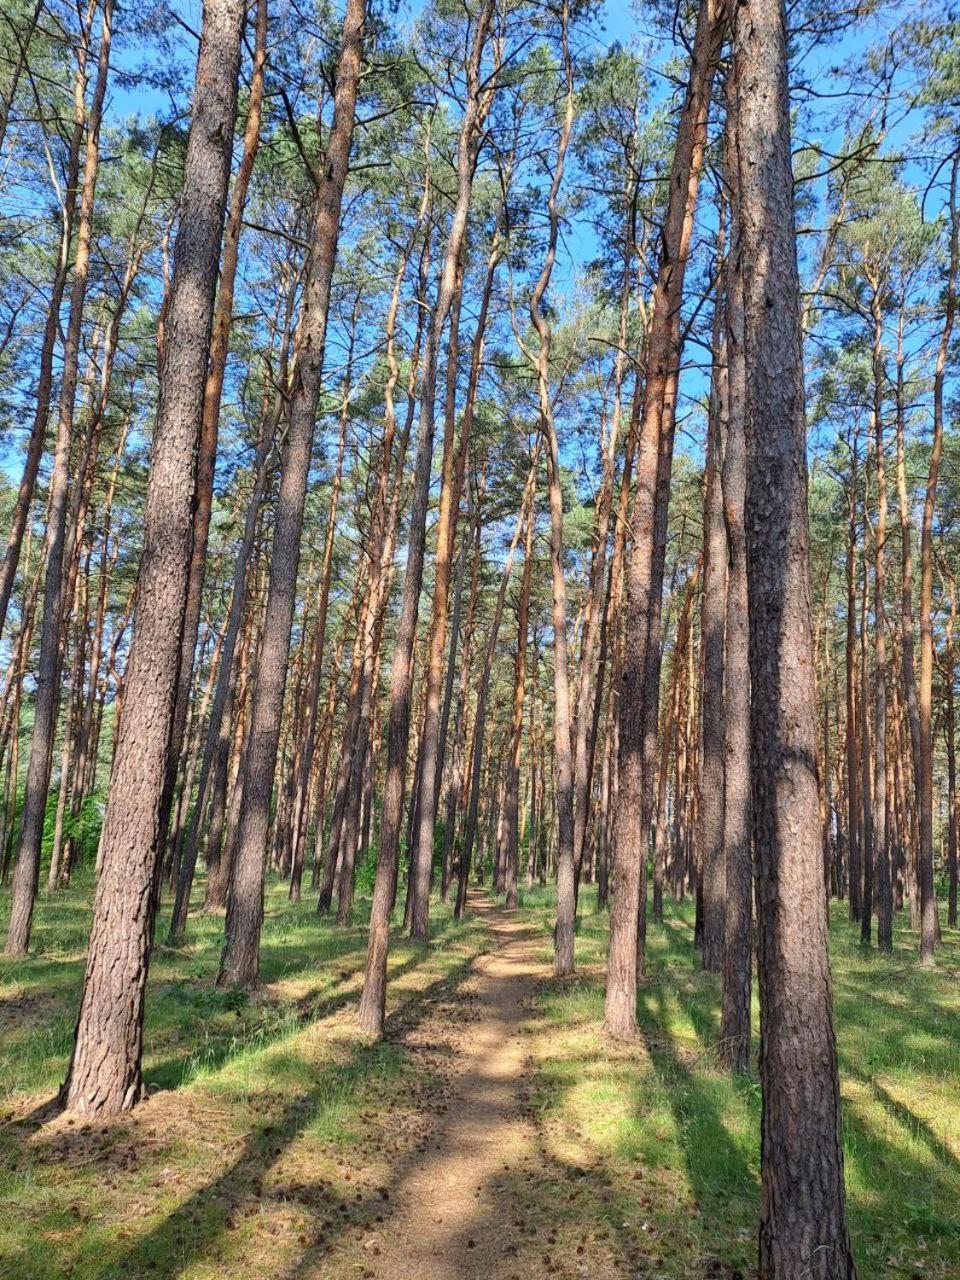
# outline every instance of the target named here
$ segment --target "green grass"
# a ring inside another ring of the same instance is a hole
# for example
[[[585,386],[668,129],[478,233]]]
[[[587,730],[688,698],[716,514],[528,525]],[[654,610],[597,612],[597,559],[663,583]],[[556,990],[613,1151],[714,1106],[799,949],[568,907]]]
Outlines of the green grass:
[[[424,1083],[422,1071],[398,1043],[369,1044],[358,1035],[353,1016],[364,965],[366,903],[358,903],[358,924],[344,929],[317,917],[311,895],[292,907],[281,884],[269,887],[261,953],[264,990],[251,997],[214,988],[223,930],[223,919],[192,915],[184,949],[156,948],[148,987],[144,1077],[156,1094],[134,1114],[109,1123],[88,1125],[63,1116],[39,1125],[30,1109],[49,1100],[64,1077],[82,979],[92,886],[81,881],[64,894],[39,899],[32,957],[0,967],[0,1274],[13,1280],[185,1278],[286,1274],[281,1266],[338,1234],[375,1215],[376,1195],[359,1193],[360,1181],[344,1163],[365,1143],[368,1175],[384,1172],[372,1135],[379,1112],[392,1111],[400,1130],[417,1128],[404,1109]],[[448,908],[436,904],[430,946],[395,937],[390,953],[390,1006],[415,1021],[419,1002],[456,985],[488,939],[477,921],[455,926]],[[169,912],[165,903],[156,933],[163,938]]]
[[[603,1169],[611,1191],[606,1215],[611,1225],[631,1220],[648,1243],[644,1260],[665,1277],[750,1272],[754,1264],[758,1214],[760,1090],[756,1076],[734,1081],[716,1063],[720,1007],[720,980],[701,971],[692,945],[693,903],[667,904],[665,924],[648,928],[648,973],[637,1002],[644,1043],[631,1052],[611,1049],[596,1034],[603,1012],[603,977],[608,919],[588,887],[584,894],[577,941],[578,976],[563,985],[545,985],[539,1003],[548,1025],[536,1055],[535,1101],[546,1140]],[[895,952],[887,958],[861,948],[842,904],[833,904],[831,943],[836,1023],[843,1098],[844,1145],[850,1228],[861,1278],[954,1277],[960,1269],[960,933],[945,930],[936,971],[922,970],[916,961],[917,939],[900,919]],[[527,892],[521,909],[543,930],[545,959],[549,957],[554,901],[552,889]],[[754,1029],[759,1022],[754,992]]]
[[[141,1280],[246,1280],[253,1275],[336,1277],[364,1274],[363,1232],[383,1218],[380,1188],[397,1183],[416,1161],[446,1085],[439,1027],[460,1018],[464,1007],[446,1003],[489,940],[478,922],[455,927],[446,908],[436,905],[430,946],[395,938],[390,960],[394,1033],[374,1047],[358,1037],[353,1016],[364,961],[366,902],[359,901],[357,925],[344,929],[317,918],[311,898],[292,908],[281,884],[269,886],[262,949],[263,991],[251,997],[215,990],[223,919],[193,915],[183,950],[156,949],[148,990],[144,1076],[156,1092],[137,1113],[106,1124],[31,1120],[32,1109],[51,1097],[64,1076],[82,977],[92,885],[83,879],[63,895],[40,897],[32,958],[0,965],[0,1275],[17,1280]],[[608,919],[587,887],[577,933],[578,976],[560,985],[545,977],[525,1031],[527,1071],[520,1092],[536,1136],[535,1176],[503,1173],[517,1221],[541,1228],[545,1253],[521,1277],[577,1273],[577,1241],[586,1241],[588,1256],[609,1257],[617,1275],[670,1278],[753,1276],[759,1206],[759,1088],[755,1076],[735,1081],[716,1066],[720,983],[700,970],[692,944],[692,905],[668,903],[666,922],[648,931],[649,973],[638,998],[643,1041],[632,1048],[612,1047],[599,1036]],[[900,920],[894,956],[862,951],[840,905],[834,905],[832,947],[850,1226],[861,1280],[960,1275],[960,934],[946,930],[935,971],[918,968],[915,937]],[[551,959],[552,889],[525,894],[520,911],[540,933],[546,973]],[[10,904],[0,899],[0,928]]]

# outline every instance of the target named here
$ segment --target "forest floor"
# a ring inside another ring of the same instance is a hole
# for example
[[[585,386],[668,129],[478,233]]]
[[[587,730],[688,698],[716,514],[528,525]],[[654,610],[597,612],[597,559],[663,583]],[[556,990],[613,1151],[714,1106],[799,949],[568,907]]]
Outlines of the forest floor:
[[[222,920],[196,916],[185,949],[156,951],[148,996],[145,1075],[154,1092],[138,1111],[110,1123],[85,1123],[43,1111],[64,1073],[82,975],[91,886],[80,883],[64,895],[39,902],[34,957],[0,964],[0,1276],[14,1280],[141,1280],[231,1280],[266,1274],[286,1280],[531,1279],[535,1277],[716,1278],[752,1275],[758,1207],[759,1090],[755,1077],[733,1082],[716,1064],[719,983],[696,966],[690,904],[668,904],[666,924],[649,928],[650,973],[638,1000],[643,1039],[630,1048],[612,1048],[599,1037],[607,917],[585,891],[578,937],[578,976],[560,984],[551,977],[552,891],[535,889],[513,915],[476,891],[463,927],[438,903],[429,947],[396,938],[391,951],[388,1036],[376,1046],[361,1039],[354,1018],[364,959],[364,926],[342,929],[317,918],[311,900],[291,907],[280,885],[270,887],[262,953],[263,989],[251,998],[214,989]],[[935,972],[918,969],[914,936],[902,926],[892,958],[864,951],[835,903],[832,948],[851,1232],[862,1279],[960,1275],[960,934],[947,930]]]

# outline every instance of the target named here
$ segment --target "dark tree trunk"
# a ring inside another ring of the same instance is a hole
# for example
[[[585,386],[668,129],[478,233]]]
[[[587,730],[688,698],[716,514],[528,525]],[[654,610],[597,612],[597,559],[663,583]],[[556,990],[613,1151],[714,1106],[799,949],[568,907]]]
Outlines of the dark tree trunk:
[[[847,778],[849,912],[851,921],[856,923],[860,919],[861,900],[860,896],[862,835],[859,783],[857,673],[856,598],[857,478],[857,440],[854,432],[851,443],[851,471],[848,495],[848,516],[846,558],[846,635],[845,658],[846,690],[846,742]]]
[[[872,767],[873,755],[869,681],[867,608],[868,592],[868,562],[864,555],[861,606],[860,639],[861,656],[860,667],[860,706],[858,720],[860,731],[860,755],[863,839],[862,844],[861,888],[861,941],[868,945],[871,939],[874,892],[875,860],[875,834]],[[865,499],[864,508],[866,524],[867,503]]]
[[[757,868],[762,1099],[761,1146],[762,1197],[758,1271],[763,1280],[852,1280],[855,1274],[846,1225],[838,1075],[828,954],[828,921],[823,887],[816,768],[816,710],[810,603],[805,417],[787,77],[785,14],[780,0],[747,0],[734,12],[734,99],[737,117],[740,251],[743,265],[746,369],[746,541],[749,599],[752,765],[752,826]]]
[[[229,347],[242,224],[248,189],[259,146],[266,57],[267,21],[267,0],[256,0],[255,45],[242,156],[234,184],[225,231],[218,293],[212,329],[198,451],[193,539],[178,688],[161,819],[161,832],[166,836],[191,694],[213,503],[213,489],[222,396]]]
[[[723,294],[722,235],[713,331],[713,371],[709,410],[703,522],[703,590],[701,606],[701,652],[702,670],[700,766],[698,772],[698,838],[702,867],[704,925],[702,959],[704,969],[719,974],[723,969],[725,876],[724,837],[724,757],[725,753],[724,664],[724,643],[726,600],[727,551],[720,474],[722,441],[727,429],[726,345]],[[724,211],[719,209],[722,233]]]

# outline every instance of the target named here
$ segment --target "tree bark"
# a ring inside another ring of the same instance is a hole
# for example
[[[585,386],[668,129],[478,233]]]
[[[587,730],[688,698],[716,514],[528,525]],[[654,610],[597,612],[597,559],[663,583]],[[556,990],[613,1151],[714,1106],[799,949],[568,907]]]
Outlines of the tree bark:
[[[960,262],[960,213],[957,206],[957,184],[960,155],[959,150],[953,159],[950,183],[950,257],[947,277],[944,321],[936,360],[933,394],[933,437],[921,528],[920,655],[918,698],[920,737],[919,812],[920,826],[919,873],[921,917],[920,958],[923,966],[932,966],[939,927],[933,859],[933,786],[934,750],[932,716],[932,691],[934,656],[932,595],[933,591],[933,524],[940,464],[943,446],[943,406],[946,366],[956,311],[958,266]]]
[[[227,616],[219,671],[201,763],[197,797],[186,837],[184,854],[179,874],[167,945],[176,946],[182,944],[199,850],[204,809],[210,799],[211,822],[208,838],[216,853],[207,857],[208,868],[220,870],[220,834],[231,742],[231,721],[237,706],[235,694],[237,674],[234,660],[243,622],[244,605],[247,600],[251,561],[254,553],[263,502],[271,475],[270,461],[282,413],[283,389],[286,384],[296,279],[294,272],[287,284],[279,359],[279,384],[271,407],[265,393],[253,467],[254,478],[243,530],[233,565],[233,584]],[[205,907],[220,909],[225,903],[226,883],[213,879],[207,882]],[[209,404],[209,372],[203,410]]]
[[[137,608],[125,679],[125,698],[105,820],[86,971],[72,1057],[62,1096],[69,1109],[89,1114],[113,1114],[133,1107],[144,1094],[141,1072],[144,1000],[156,904],[160,830],[159,817],[176,692],[192,538],[194,461],[199,431],[220,246],[229,177],[244,8],[237,0],[215,0],[205,6],[192,119],[186,154],[183,194],[144,520],[144,545],[137,590]]]
[[[761,1021],[761,1210],[759,1270],[762,1280],[852,1280],[855,1274],[845,1217],[839,1086],[828,957],[828,921],[823,887],[816,770],[816,712],[810,598],[805,414],[787,76],[785,15],[781,0],[745,0],[734,13],[734,60],[740,248],[743,266],[746,369],[746,533],[750,642],[752,770],[752,827],[757,868]]]
[[[343,194],[348,171],[360,77],[366,7],[365,0],[348,0],[336,76],[334,113],[321,172],[315,175],[314,211],[311,247],[298,334],[299,342],[289,406],[289,426],[283,461],[263,629],[251,705],[251,724],[235,856],[232,863],[225,943],[217,981],[220,987],[247,987],[257,983],[259,972],[259,942],[263,916],[264,874],[271,796],[276,768],[297,583],[304,504],[311,460],[322,369],[331,283],[338,244]]]
[[[557,916],[554,937],[554,974],[560,978],[574,973],[574,925],[576,909],[576,871],[573,744],[571,738],[572,716],[568,662],[567,599],[564,565],[563,504],[559,448],[549,382],[552,327],[542,305],[553,274],[560,224],[558,202],[574,120],[575,94],[568,28],[570,13],[569,0],[563,0],[560,12],[562,57],[565,86],[564,111],[547,202],[549,229],[544,263],[529,302],[530,318],[539,342],[536,352],[523,348],[536,377],[539,412],[539,430],[545,440],[550,520],[549,548],[551,569],[554,664],[554,785],[557,820]]]
[[[64,345],[58,421],[45,541],[46,571],[34,721],[22,812],[5,955],[25,956],[28,951],[39,872],[44,819],[49,788],[60,691],[65,604],[65,576],[68,564],[66,545],[69,482],[83,318],[90,268],[94,204],[99,164],[99,136],[109,68],[113,9],[112,0],[104,0],[96,79],[86,129],[86,151],[78,217],[73,280],[71,290],[68,325]],[[76,120],[82,129],[86,113],[84,77],[78,75],[75,106]]]
[[[698,772],[698,839],[702,868],[704,925],[702,960],[705,971],[722,973],[725,931],[724,781],[725,731],[724,676],[727,552],[720,474],[722,443],[727,431],[728,399],[726,381],[727,352],[723,296],[722,236],[725,211],[720,208],[721,241],[718,247],[718,275],[713,332],[713,369],[709,408],[703,526],[703,590],[701,604],[701,654],[702,668],[700,764]]]
[[[848,491],[848,510],[846,560],[846,635],[845,658],[846,692],[846,741],[847,775],[849,913],[851,922],[859,921],[861,908],[860,884],[861,880],[861,815],[859,785],[859,729],[857,712],[856,557],[857,533],[857,441],[855,429],[850,442],[851,470]]]
[[[736,108],[734,76],[728,73],[726,91],[728,103],[725,148],[725,169],[731,200],[731,240],[726,273],[726,320],[728,415],[721,474],[723,511],[727,538],[728,567],[724,677],[725,715],[725,784],[723,826],[725,877],[724,944],[721,1031],[721,1054],[734,1073],[747,1073],[750,1064],[753,868],[751,833],[749,606],[747,579],[745,520],[746,470],[745,413],[745,361],[742,263],[738,224]]]
[[[510,749],[505,787],[505,833],[504,850],[506,909],[514,910],[518,907],[519,848],[520,830],[518,813],[524,703],[526,682],[526,663],[532,563],[533,520],[528,523],[517,619],[517,638]]]
[[[678,125],[647,344],[646,378],[635,394],[634,415],[638,440],[636,488],[631,516],[633,543],[626,571],[627,615],[630,621],[626,634],[619,694],[619,739],[616,817],[613,845],[614,898],[611,911],[604,1027],[612,1038],[631,1038],[636,1035],[639,915],[645,913],[649,804],[644,806],[643,769],[644,725],[647,660],[654,611],[656,514],[661,442],[665,428],[671,439],[681,338],[680,310],[700,172],[705,148],[710,94],[724,27],[713,0],[702,0],[698,13],[687,88]]]
[[[905,303],[899,309],[898,321],[895,394],[896,398],[896,467],[899,521],[901,537],[901,598],[900,617],[902,681],[907,712],[910,748],[910,773],[915,808],[918,801],[917,786],[920,774],[920,731],[915,656],[913,596],[913,531],[906,475],[905,428],[906,402],[904,338],[905,309]],[[912,827],[907,832],[906,855],[910,869],[909,879],[912,885],[916,879],[917,850]],[[912,927],[917,927],[919,919],[911,919]]]
[[[222,262],[212,331],[198,451],[193,541],[178,687],[160,828],[166,837],[192,686],[213,502],[213,489],[222,396],[229,348],[241,232],[249,185],[259,146],[266,60],[267,22],[267,0],[257,0],[253,60],[241,159],[234,182],[224,234]]]
[[[379,1037],[383,1029],[386,995],[386,969],[389,939],[389,922],[396,893],[405,775],[409,740],[414,644],[425,549],[426,521],[432,459],[438,356],[443,329],[452,304],[457,272],[465,237],[475,169],[486,111],[480,73],[481,62],[494,13],[493,0],[484,0],[476,21],[467,68],[467,92],[457,151],[457,196],[430,333],[425,350],[416,464],[404,587],[392,666],[387,731],[387,754],[380,836],[363,993],[359,1013],[360,1025],[368,1034]]]
[[[880,283],[876,282],[873,289],[871,308],[873,323],[873,413],[877,492],[877,520],[874,542],[874,580],[875,670],[874,715],[875,748],[874,763],[874,834],[877,871],[877,944],[880,951],[891,953],[893,942],[893,909],[890,846],[887,819],[887,666],[885,601],[886,583],[885,545],[887,534],[888,503],[884,448],[883,387],[886,376],[883,348],[883,317],[881,307]]]

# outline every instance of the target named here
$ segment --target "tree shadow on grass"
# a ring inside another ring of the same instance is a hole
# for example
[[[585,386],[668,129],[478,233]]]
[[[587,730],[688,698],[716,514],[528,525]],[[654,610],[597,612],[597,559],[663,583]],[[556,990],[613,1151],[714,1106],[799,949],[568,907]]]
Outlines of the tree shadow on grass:
[[[758,1175],[741,1146],[731,1134],[722,1114],[723,1095],[733,1087],[729,1077],[719,1072],[701,1074],[695,1069],[698,1063],[712,1055],[712,1044],[699,1055],[691,1054],[678,1045],[672,1032],[666,993],[661,986],[660,990],[640,989],[639,1000],[642,1035],[655,1071],[668,1096],[691,1188],[697,1204],[705,1214],[716,1216],[721,1208],[728,1216],[732,1196],[748,1207],[743,1217],[752,1221],[758,1211]],[[749,1105],[751,1098],[748,1088],[734,1092],[741,1105]]]
[[[292,1144],[310,1128],[325,1121],[342,1106],[345,1098],[354,1099],[369,1081],[402,1070],[396,1042],[418,1025],[434,1004],[461,985],[473,962],[469,957],[449,974],[434,982],[388,1017],[386,1040],[376,1043],[357,1041],[346,1059],[318,1069],[297,1055],[281,1055],[270,1063],[278,1074],[278,1084],[300,1080],[309,1072],[311,1087],[284,1101],[279,1108],[268,1105],[262,1120],[246,1136],[238,1153],[215,1179],[191,1192],[176,1208],[120,1256],[103,1262],[102,1280],[155,1277],[159,1280],[175,1280],[195,1263],[216,1256],[223,1237],[253,1205],[270,1204],[271,1194],[264,1187],[265,1177]],[[345,1202],[334,1188],[317,1181],[281,1189],[284,1208],[300,1204],[319,1226],[305,1253],[320,1257],[342,1233],[384,1214],[387,1201],[380,1190]],[[31,1253],[28,1246],[1,1258],[3,1275],[29,1275]],[[60,1137],[60,1148],[53,1160],[59,1164],[63,1158],[63,1142],[75,1141],[79,1149],[89,1145],[89,1137],[80,1132]]]
[[[933,1158],[956,1178],[960,1178],[960,1160],[954,1153],[938,1136],[928,1122],[924,1120],[902,1102],[894,1097],[881,1085],[872,1078],[868,1083],[875,1098],[908,1132],[912,1137],[927,1148]]]
[[[225,1030],[199,1046],[185,1045],[183,1051],[172,1054],[144,1068],[144,1075],[151,1089],[166,1090],[187,1086],[199,1073],[216,1071],[253,1049],[267,1047],[271,1041],[296,1032],[308,1024],[331,1016],[358,1000],[359,993],[354,980],[360,969],[354,969],[321,995],[315,990],[292,1002],[265,1003],[263,1016],[259,1022],[245,1025],[239,1035]],[[418,966],[423,958],[413,955],[390,968],[390,980],[394,981]]]
[[[937,1150],[926,1147],[921,1137],[921,1151],[909,1141],[917,1134],[911,1122],[908,1128],[900,1114],[893,1117],[903,1126],[902,1141],[879,1129],[875,1110],[873,1115],[855,1099],[848,1099],[843,1108],[843,1120],[848,1212],[851,1235],[862,1275],[887,1276],[899,1262],[903,1268],[908,1258],[913,1262],[902,1274],[945,1277],[960,1274],[960,1234],[957,1230],[957,1201],[960,1185],[954,1169],[945,1166]],[[867,1083],[868,1092],[879,1102],[875,1090]],[[927,1260],[921,1264],[920,1255],[925,1253]]]

